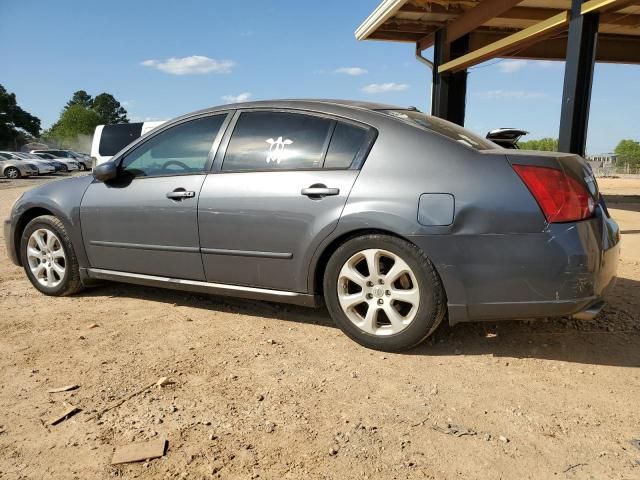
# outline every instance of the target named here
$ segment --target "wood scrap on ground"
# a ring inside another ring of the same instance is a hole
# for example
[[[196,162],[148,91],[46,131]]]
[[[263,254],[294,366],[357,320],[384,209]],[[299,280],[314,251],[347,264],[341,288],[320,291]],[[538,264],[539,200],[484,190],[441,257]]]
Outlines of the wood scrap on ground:
[[[79,385],[75,384],[70,384],[72,385],[62,386],[64,387],[55,388],[47,390],[48,393],[57,393],[71,391],[79,388]]]
[[[113,409],[118,407],[130,399],[145,392],[154,386],[159,384],[166,377],[162,377],[157,381],[155,381],[132,393],[104,408],[88,418],[86,421],[90,421],[100,417],[105,413]]]
[[[167,445],[167,440],[163,438],[145,442],[133,443],[128,445],[117,447],[112,458],[111,464],[118,464],[144,461],[164,456]]]
[[[67,409],[61,414],[53,418],[49,421],[49,425],[53,426],[63,421],[81,411],[81,408],[71,405],[69,405]]]

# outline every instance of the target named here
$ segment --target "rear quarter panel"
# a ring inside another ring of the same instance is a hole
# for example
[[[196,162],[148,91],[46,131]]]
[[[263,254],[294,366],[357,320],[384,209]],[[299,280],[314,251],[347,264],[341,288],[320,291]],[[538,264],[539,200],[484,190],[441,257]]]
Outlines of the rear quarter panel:
[[[500,275],[499,267],[492,272],[484,268],[498,257],[498,266],[505,247],[513,235],[541,234],[547,224],[537,204],[510,165],[504,150],[482,152],[466,147],[440,135],[422,130],[395,120],[378,119],[379,136],[352,190],[338,225],[325,245],[333,239],[358,230],[372,229],[392,232],[417,244],[431,258],[443,281],[450,303],[468,303],[466,278],[478,279],[493,274]],[[426,193],[445,193],[455,196],[455,208],[453,222],[446,226],[425,226],[418,223],[418,208],[420,196]],[[516,252],[519,259],[531,255],[525,252]],[[482,296],[487,292],[476,292]]]

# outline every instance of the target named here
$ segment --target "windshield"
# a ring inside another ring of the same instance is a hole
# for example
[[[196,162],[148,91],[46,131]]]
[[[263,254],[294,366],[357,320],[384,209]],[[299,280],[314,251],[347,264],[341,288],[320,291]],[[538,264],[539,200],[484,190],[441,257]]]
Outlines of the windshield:
[[[498,145],[459,126],[451,122],[413,110],[382,110],[382,112],[397,118],[401,119],[418,127],[432,131],[477,150],[486,150],[500,148]]]

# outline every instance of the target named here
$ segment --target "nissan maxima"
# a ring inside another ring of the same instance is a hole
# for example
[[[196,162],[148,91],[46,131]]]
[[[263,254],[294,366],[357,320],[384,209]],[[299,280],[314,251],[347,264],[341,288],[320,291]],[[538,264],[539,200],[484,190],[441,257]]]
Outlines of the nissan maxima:
[[[588,164],[578,155],[505,149],[459,126],[411,109],[378,104],[325,100],[255,102],[210,108],[177,118],[128,145],[89,175],[41,185],[18,198],[4,227],[7,250],[14,263],[22,266],[34,287],[46,295],[73,295],[86,286],[112,281],[313,306],[325,305],[336,324],[351,338],[369,348],[394,351],[412,348],[433,333],[444,318],[451,324],[480,320],[525,319],[561,316],[594,317],[603,306],[603,297],[613,284],[619,253],[619,228],[609,214]]]

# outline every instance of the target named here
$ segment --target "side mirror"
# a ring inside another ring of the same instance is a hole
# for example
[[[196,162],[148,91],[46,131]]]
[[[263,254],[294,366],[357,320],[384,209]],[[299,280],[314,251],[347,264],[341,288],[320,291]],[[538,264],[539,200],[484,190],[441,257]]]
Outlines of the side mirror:
[[[93,175],[96,180],[103,182],[107,182],[111,180],[116,178],[117,174],[117,165],[113,162],[109,161],[96,166],[93,171]]]

